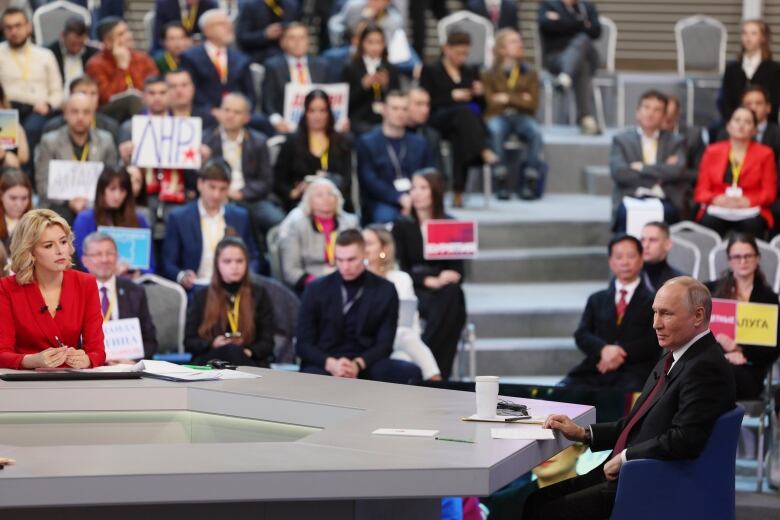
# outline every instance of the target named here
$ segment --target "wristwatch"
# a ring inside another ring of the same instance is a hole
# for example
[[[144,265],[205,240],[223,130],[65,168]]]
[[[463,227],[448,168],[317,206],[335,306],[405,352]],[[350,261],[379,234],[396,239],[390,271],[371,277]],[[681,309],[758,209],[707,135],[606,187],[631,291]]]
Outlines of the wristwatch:
[[[585,437],[582,442],[586,445],[590,446],[592,442],[592,438],[591,431],[590,427],[586,427],[585,429],[584,427],[585,433]]]

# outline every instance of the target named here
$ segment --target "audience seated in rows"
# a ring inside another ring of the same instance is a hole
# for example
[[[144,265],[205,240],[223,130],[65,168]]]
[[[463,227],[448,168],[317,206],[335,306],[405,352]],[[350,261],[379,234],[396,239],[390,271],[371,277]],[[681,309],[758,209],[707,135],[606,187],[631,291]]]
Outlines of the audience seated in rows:
[[[318,178],[326,178],[332,181],[346,198],[344,207],[348,211],[353,211],[353,205],[350,197],[352,189],[352,147],[347,138],[336,131],[334,118],[329,98],[325,92],[319,89],[313,89],[304,99],[303,114],[295,132],[287,136],[279,151],[274,170],[274,185],[276,193],[286,211],[290,211],[299,204],[306,189],[312,180]]]
[[[181,23],[177,21],[173,21],[166,24],[162,30],[162,49],[158,50],[153,56],[160,74],[164,76],[167,72],[179,70],[181,59],[181,55],[187,50],[193,46],[193,40],[187,33]]]
[[[587,135],[599,134],[601,130],[593,116],[594,112],[592,97],[592,78],[598,66],[599,57],[593,41],[601,35],[601,28],[598,11],[592,2],[583,0],[546,0],[540,3],[538,11],[538,21],[544,68],[557,75],[556,80],[558,85],[564,89],[573,89],[577,113],[577,120],[583,133]]]
[[[767,230],[772,229],[774,221],[770,208],[777,198],[777,166],[772,149],[754,141],[758,122],[756,115],[749,108],[739,107],[732,114],[726,128],[729,136],[728,140],[714,143],[708,146],[703,155],[694,194],[695,201],[701,205],[696,220],[724,236],[730,231],[745,232],[757,237],[764,237]]]
[[[218,8],[218,3],[214,0],[156,0],[154,8],[154,23],[151,47],[151,52],[161,49],[166,25],[172,22],[179,22],[189,37],[199,38],[202,31],[199,21],[205,12]]]
[[[411,208],[411,198],[409,194],[412,174],[419,170],[433,166],[433,158],[425,139],[407,130],[409,98],[398,91],[390,91],[386,97],[382,125],[362,135],[357,141],[358,175],[361,192],[363,220],[368,223],[390,223],[400,215],[409,215]]]
[[[466,321],[465,297],[461,287],[464,271],[463,260],[428,260],[424,258],[423,229],[430,220],[451,218],[444,211],[444,182],[438,172],[417,172],[412,178],[410,215],[401,217],[395,221],[392,232],[395,241],[396,253],[400,268],[411,276],[419,303],[420,316],[426,322],[421,338],[433,353],[444,380],[449,379],[459,340]]]
[[[442,153],[441,144],[441,136],[437,130],[431,126],[429,121],[431,108],[431,96],[423,87],[417,86],[409,89],[407,95],[409,100],[408,115],[406,126],[408,131],[417,135],[425,139],[429,150],[433,156],[433,164],[437,171],[441,172],[445,172],[445,161]]]
[[[29,164],[31,152],[27,139],[24,127],[18,125],[16,129],[16,146],[7,148],[0,149],[0,167],[15,168],[22,168]],[[6,110],[13,108],[7,99],[2,86],[0,84],[0,109]]]
[[[584,360],[570,371],[562,384],[566,386],[634,392],[641,391],[644,383],[660,354],[657,337],[653,328],[653,292],[647,288],[642,279],[642,243],[631,235],[618,235],[610,240],[608,247],[609,265],[614,278],[607,289],[596,292],[589,297],[579,325],[574,335],[577,346],[586,356]]]
[[[358,217],[343,210],[344,198],[332,180],[322,177],[318,177],[309,181],[300,204],[295,210],[291,211],[282,223],[279,232],[279,244],[282,275],[285,282],[300,294],[309,283],[318,278],[332,273],[335,268],[335,240],[341,231],[358,228]]]
[[[344,35],[349,31],[354,31],[361,20],[368,20],[379,26],[384,32],[386,41],[390,42],[397,31],[404,31],[404,20],[399,11],[392,5],[390,0],[347,0],[338,14],[331,18],[329,22],[329,29],[331,42],[340,43],[344,40]]]
[[[250,275],[250,253],[245,243],[239,237],[227,236],[219,241],[213,254],[213,267],[208,286],[198,288],[188,309],[185,331],[185,349],[192,354],[194,363],[203,364],[216,359],[226,361],[233,365],[245,365],[269,367],[272,359],[275,329],[273,303],[263,286]]]
[[[6,254],[9,250],[11,235],[22,216],[32,209],[33,195],[33,188],[28,176],[22,170],[6,168],[0,176],[0,241],[5,248]]]
[[[100,232],[94,231],[83,238],[79,260],[85,270],[96,277],[100,304],[103,321],[133,318],[139,319],[145,359],[152,359],[157,352],[156,329],[149,310],[146,294],[143,287],[122,276],[122,271],[126,269],[119,261],[116,243],[110,235]],[[116,362],[135,363],[137,360],[116,360]]]
[[[95,128],[108,132],[114,140],[115,143],[122,143],[119,140],[119,126],[116,120],[109,116],[99,111],[99,90],[98,83],[90,76],[84,75],[73,79],[69,85],[69,96],[76,94],[84,94],[90,101],[95,115],[92,123]],[[57,130],[66,124],[63,115],[55,115],[48,120],[43,129],[44,134]]]
[[[63,86],[68,86],[76,79],[84,75],[87,62],[93,56],[98,53],[99,49],[88,42],[89,28],[81,16],[72,16],[66,20],[60,38],[48,45],[48,49],[51,50],[57,62],[61,77]]]
[[[252,0],[242,3],[236,27],[237,42],[242,51],[251,57],[253,62],[262,64],[271,57],[281,53],[280,41],[286,26],[300,19],[300,12],[299,3],[294,0]]]
[[[644,225],[641,232],[642,256],[643,261],[642,274],[643,281],[648,290],[654,293],[668,280],[685,274],[669,264],[667,258],[674,245],[671,239],[669,226],[665,222],[655,221]]]
[[[366,265],[369,271],[392,282],[395,287],[399,300],[399,319],[391,358],[412,362],[420,368],[424,380],[441,380],[440,370],[430,349],[421,338],[422,330],[417,306],[418,299],[415,293],[412,279],[409,274],[399,269],[396,264],[394,238],[384,225],[374,224],[364,230]]]
[[[334,255],[337,271],[311,282],[303,294],[298,323],[296,351],[301,359],[301,371],[307,373],[399,383],[411,383],[421,381],[421,370],[414,364],[391,357],[398,322],[399,308],[398,296],[392,283],[369,271],[365,265],[365,244],[361,233],[356,230],[347,230],[340,233],[334,242]]]

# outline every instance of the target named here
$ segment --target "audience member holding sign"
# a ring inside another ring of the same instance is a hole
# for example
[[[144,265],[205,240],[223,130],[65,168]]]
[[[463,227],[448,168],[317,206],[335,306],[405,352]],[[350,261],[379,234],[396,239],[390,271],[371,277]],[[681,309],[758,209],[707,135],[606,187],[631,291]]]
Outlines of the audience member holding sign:
[[[702,206],[696,218],[704,225],[724,236],[730,231],[745,232],[757,237],[764,237],[767,230],[775,226],[770,207],[777,197],[777,169],[772,149],[754,141],[758,122],[755,113],[743,106],[734,110],[727,124],[728,140],[714,143],[708,146],[701,160],[699,174],[694,194],[694,200]]]
[[[464,269],[463,262],[459,260],[425,260],[423,253],[425,240],[423,230],[428,220],[449,218],[444,211],[444,182],[440,175],[434,171],[415,174],[412,179],[411,197],[412,205],[410,216],[397,219],[394,224],[393,233],[400,268],[411,276],[419,303],[420,316],[427,322],[422,337],[423,342],[428,345],[435,357],[443,379],[447,380],[450,376],[458,342],[466,320],[465,298],[461,285]]]
[[[760,268],[760,253],[755,238],[746,234],[732,234],[727,244],[728,270],[716,281],[707,283],[713,298],[730,299],[737,301],[778,305],[778,296],[771,288]],[[777,347],[742,345],[737,344],[735,339],[723,334],[717,334],[716,338],[731,365],[736,384],[737,400],[758,398],[763,390],[766,374],[777,359],[780,352]]]
[[[235,365],[255,365],[269,368],[274,344],[274,312],[271,299],[265,289],[257,282],[252,280],[249,269],[250,256],[247,247],[239,237],[226,237],[217,244],[213,257],[213,268],[210,284],[198,290],[189,308],[186,322],[185,349],[193,355],[193,363],[203,364],[213,359],[220,359]]]
[[[11,110],[1,85],[0,86],[0,136],[3,140],[0,144],[0,166],[18,168],[28,163],[30,158],[30,152],[24,127],[19,124],[18,113],[15,109]]]
[[[156,329],[150,314],[146,294],[143,287],[121,277],[120,266],[118,259],[117,245],[111,236],[100,232],[92,232],[84,238],[80,261],[87,271],[96,277],[101,311],[104,323],[110,321],[135,319],[139,321],[143,345],[143,358],[152,359],[157,351]],[[110,343],[110,339],[106,336],[106,344]],[[123,361],[137,361],[128,359]]]
[[[0,349],[0,368],[29,369],[48,367],[63,367],[84,368],[100,366],[105,362],[104,339],[97,287],[94,277],[71,269],[72,243],[73,237],[68,223],[53,211],[46,209],[36,209],[25,214],[16,227],[11,243],[12,270],[14,275],[0,279]]]

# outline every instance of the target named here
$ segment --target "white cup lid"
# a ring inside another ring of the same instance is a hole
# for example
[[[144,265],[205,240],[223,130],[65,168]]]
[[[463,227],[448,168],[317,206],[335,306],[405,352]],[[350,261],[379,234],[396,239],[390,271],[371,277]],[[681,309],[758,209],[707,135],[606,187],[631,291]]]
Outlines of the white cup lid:
[[[475,380],[477,382],[499,382],[499,376],[477,376]]]

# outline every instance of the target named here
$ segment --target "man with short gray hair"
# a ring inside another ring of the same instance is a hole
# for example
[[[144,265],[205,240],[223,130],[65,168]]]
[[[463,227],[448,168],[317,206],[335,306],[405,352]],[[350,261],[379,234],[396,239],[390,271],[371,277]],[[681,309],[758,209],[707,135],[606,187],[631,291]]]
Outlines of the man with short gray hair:
[[[730,368],[708,326],[713,305],[708,289],[700,282],[690,277],[677,277],[666,282],[657,293],[653,306],[653,324],[659,344],[666,351],[647,380],[642,393],[627,417],[614,422],[580,426],[564,415],[549,415],[543,427],[560,431],[567,439],[587,443],[593,451],[613,450],[607,462],[588,473],[541,489],[530,495],[525,505],[523,519],[592,519],[609,517],[613,508],[621,466],[627,460],[650,458],[664,460],[694,459],[704,450],[717,418],[735,407],[735,383]],[[652,490],[647,489],[648,499],[653,499]]]

